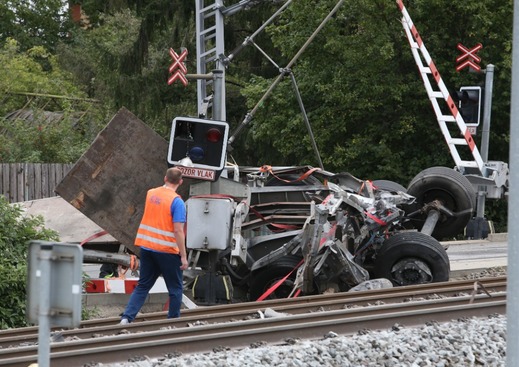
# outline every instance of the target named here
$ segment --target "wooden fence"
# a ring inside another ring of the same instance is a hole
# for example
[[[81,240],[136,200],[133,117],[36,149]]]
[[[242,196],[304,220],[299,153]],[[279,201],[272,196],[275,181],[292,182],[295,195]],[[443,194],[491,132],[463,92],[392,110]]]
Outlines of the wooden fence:
[[[14,164],[0,163],[0,193],[6,197],[10,203],[33,200],[57,196],[54,191],[57,185],[69,171],[74,164],[67,164],[25,163],[12,163]]]

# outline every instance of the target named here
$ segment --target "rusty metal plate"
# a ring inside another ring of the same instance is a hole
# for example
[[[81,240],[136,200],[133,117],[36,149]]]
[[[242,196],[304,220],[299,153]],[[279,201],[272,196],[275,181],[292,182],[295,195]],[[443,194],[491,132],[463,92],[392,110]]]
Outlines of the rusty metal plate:
[[[122,108],[96,138],[90,147],[76,163],[54,190],[58,194],[137,255],[139,249],[133,244],[136,232],[143,212],[146,193],[148,189],[162,185],[167,163],[168,142],[125,108]]]

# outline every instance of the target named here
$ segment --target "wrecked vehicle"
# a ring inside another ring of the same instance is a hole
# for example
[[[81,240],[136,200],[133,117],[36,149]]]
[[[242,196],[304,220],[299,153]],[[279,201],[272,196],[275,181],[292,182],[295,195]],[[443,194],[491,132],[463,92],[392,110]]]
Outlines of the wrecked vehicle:
[[[370,279],[387,278],[394,285],[409,285],[449,280],[449,256],[437,240],[455,236],[461,233],[472,216],[475,206],[475,192],[469,181],[457,171],[443,167],[433,167],[420,172],[406,188],[394,182],[384,180],[366,181],[358,179],[347,173],[333,173],[310,167],[249,167],[227,166],[223,171],[223,176],[214,181],[186,177],[179,191],[187,206],[187,239],[189,269],[184,272],[186,287],[192,289],[194,301],[200,304],[214,304],[335,291],[346,291]],[[167,152],[168,143],[127,110],[122,109],[110,122],[58,186],[56,192],[122,243],[130,255],[139,253],[133,242],[142,212],[146,190],[160,183],[167,164],[158,158]],[[98,253],[97,262],[130,263],[115,256]],[[139,154],[147,151],[145,159]]]
[[[186,273],[193,278],[193,296],[198,303],[213,303],[230,302],[233,289],[235,298],[252,300],[345,291],[373,278],[386,278],[395,286],[445,281],[449,279],[450,266],[447,253],[437,239],[456,235],[462,232],[471,217],[475,204],[475,192],[466,178],[454,170],[443,167],[435,167],[423,171],[412,180],[407,190],[396,183],[382,180],[373,182],[360,180],[347,173],[334,174],[315,169],[310,177],[319,178],[327,184],[316,185],[312,182],[283,180],[312,171],[312,167],[300,168],[269,170],[263,186],[251,186],[250,199],[236,200],[207,193],[190,197],[186,203],[188,208],[187,241],[191,270]],[[297,201],[266,201],[287,192],[299,195],[290,198]],[[265,170],[247,175],[252,179],[261,177]],[[191,191],[198,192],[196,184],[191,186]]]

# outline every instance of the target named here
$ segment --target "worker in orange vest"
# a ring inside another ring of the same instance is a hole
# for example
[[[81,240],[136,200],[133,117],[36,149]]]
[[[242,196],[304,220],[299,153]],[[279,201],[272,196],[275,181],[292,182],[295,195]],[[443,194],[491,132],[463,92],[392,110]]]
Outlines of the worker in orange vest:
[[[140,274],[138,283],[131,295],[125,310],[122,315],[120,324],[127,324],[133,321],[144,303],[149,292],[159,276],[163,276],[169,295],[169,305],[168,318],[179,318],[182,300],[183,288],[183,272],[188,266],[186,254],[184,226],[186,219],[186,209],[184,201],[177,193],[177,189],[182,183],[182,172],[176,168],[169,168],[166,172],[163,186],[151,189],[147,193],[144,212],[135,241],[135,245],[140,247]]]

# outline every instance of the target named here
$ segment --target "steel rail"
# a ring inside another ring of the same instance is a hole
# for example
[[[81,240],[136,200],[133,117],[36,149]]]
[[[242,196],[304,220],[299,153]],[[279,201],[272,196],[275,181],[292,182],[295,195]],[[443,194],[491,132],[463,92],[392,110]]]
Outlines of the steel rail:
[[[137,330],[133,333],[55,343],[51,344],[51,362],[56,365],[80,365],[94,361],[104,363],[122,362],[133,356],[160,357],[170,352],[192,353],[209,351],[218,346],[241,348],[259,341],[266,341],[270,343],[283,343],[286,338],[320,338],[326,333],[331,331],[341,334],[350,334],[362,329],[378,329],[391,327],[397,322],[402,325],[415,326],[431,321],[444,322],[461,318],[486,316],[497,313],[504,314],[506,307],[506,292],[500,292],[490,295],[482,294],[396,304],[386,304],[367,307],[300,314],[266,319],[257,319],[179,328],[163,328],[159,330],[144,332]],[[0,366],[26,366],[37,359],[37,346],[30,346],[0,350]]]
[[[260,303],[256,302],[241,303],[211,306],[188,310],[183,310],[181,320],[186,320],[187,317],[193,316],[205,318],[210,315],[224,313],[254,312],[259,309],[272,308],[282,311],[290,309],[292,313],[298,308],[313,304],[318,308],[326,306],[328,302],[338,302],[351,303],[359,305],[366,305],[372,302],[399,302],[409,297],[414,298],[426,296],[434,293],[449,296],[466,291],[473,291],[476,280],[461,280],[456,281],[409,286],[349,293],[349,292],[304,296],[296,298],[267,300]],[[0,347],[8,346],[4,342],[14,341],[17,337],[24,337],[20,340],[27,340],[31,334],[37,334],[37,327],[25,327],[0,331]],[[502,291],[506,285],[506,276],[483,278],[476,281],[486,289]],[[90,320],[82,322],[81,327],[86,328],[108,325],[112,326],[119,321],[117,317]],[[165,319],[167,312],[154,312],[138,316],[136,322],[142,321],[161,320]]]
[[[301,297],[299,298],[272,300],[259,303],[254,302],[206,307],[183,311],[181,319],[166,319],[166,312],[158,312],[146,314],[137,318],[133,324],[127,325],[128,328],[140,328],[144,331],[149,331],[165,324],[170,327],[182,327],[190,323],[210,322],[214,323],[227,321],[232,318],[246,318],[260,310],[270,308],[278,312],[284,312],[292,314],[332,310],[348,306],[367,306],[373,303],[394,303],[418,300],[423,297],[429,297],[433,294],[439,297],[450,297],[467,292],[474,292],[475,281],[471,280],[462,281],[439,283],[351,293],[341,293]],[[63,337],[73,336],[81,339],[90,338],[94,335],[102,336],[106,333],[112,333],[118,322],[118,318],[112,317],[111,318],[94,320],[83,322],[80,329],[66,330],[59,330]],[[28,345],[32,343],[37,343],[38,333],[37,327],[24,328],[8,330],[0,332],[0,348],[6,348],[22,344]],[[506,277],[480,279],[476,282],[490,292],[502,291],[506,290]]]

